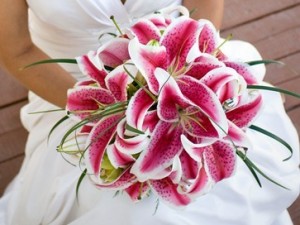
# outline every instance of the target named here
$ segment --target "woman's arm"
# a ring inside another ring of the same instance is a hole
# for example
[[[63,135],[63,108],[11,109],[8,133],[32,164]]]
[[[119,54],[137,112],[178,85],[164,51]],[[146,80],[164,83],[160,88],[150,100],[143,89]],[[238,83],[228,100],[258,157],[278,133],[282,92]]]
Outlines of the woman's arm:
[[[223,12],[224,4],[224,0],[183,0],[183,5],[189,9],[190,10],[191,10],[195,9],[191,16],[195,19],[202,19],[200,18],[209,19],[215,25],[217,29],[220,29],[222,24]]]
[[[34,45],[31,40],[28,28],[28,7],[25,0],[0,0],[0,60],[5,69],[18,80],[27,88],[46,100],[60,107],[65,107],[67,90],[75,84],[75,79],[58,65],[54,64],[48,64],[36,66],[22,70],[20,68],[31,63],[50,58]]]

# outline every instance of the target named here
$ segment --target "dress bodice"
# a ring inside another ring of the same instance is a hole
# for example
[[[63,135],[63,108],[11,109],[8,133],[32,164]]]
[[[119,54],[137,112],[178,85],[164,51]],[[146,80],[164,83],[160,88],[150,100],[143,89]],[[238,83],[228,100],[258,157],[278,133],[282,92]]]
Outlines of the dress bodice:
[[[29,7],[29,23],[31,35],[34,43],[49,55],[54,58],[72,58],[86,53],[90,50],[95,50],[100,44],[99,37],[102,33],[111,32],[115,32],[116,28],[110,18],[113,15],[118,24],[122,26],[129,24],[137,18],[148,14],[159,9],[172,5],[180,3],[180,0],[162,0],[158,1],[153,4],[153,0],[127,0],[124,5],[120,0],[53,0],[49,1],[35,0],[27,0]],[[68,65],[62,65],[70,72],[78,72],[77,67]]]

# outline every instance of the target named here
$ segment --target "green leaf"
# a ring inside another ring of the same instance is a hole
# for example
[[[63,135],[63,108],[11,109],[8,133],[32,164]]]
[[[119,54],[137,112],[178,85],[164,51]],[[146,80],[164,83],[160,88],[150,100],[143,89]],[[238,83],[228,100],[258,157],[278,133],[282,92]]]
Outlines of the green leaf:
[[[101,40],[105,35],[109,35],[113,37],[114,38],[118,37],[117,36],[116,34],[109,32],[105,33],[104,33],[99,36],[98,40],[101,41]]]
[[[254,177],[259,186],[262,187],[261,183],[255,171],[252,167],[247,160],[246,155],[240,151],[237,150],[236,153],[243,161],[246,165]]]
[[[67,114],[66,116],[65,116],[58,121],[51,129],[48,135],[47,141],[48,140],[49,142],[49,140],[51,136],[51,135],[56,128],[62,123],[69,118]]]
[[[127,130],[132,132],[135,133],[140,134],[144,134],[144,132],[134,128],[131,126],[127,124],[126,123],[126,128]]]
[[[272,138],[280,143],[286,147],[291,153],[291,155],[287,158],[282,161],[286,161],[288,160],[292,157],[293,153],[293,150],[289,144],[285,141],[279,137],[272,133],[260,127],[253,125],[252,124],[249,128],[259,132],[263,134]]]
[[[157,198],[156,203],[155,210],[154,211],[152,215],[153,215],[153,216],[157,213],[160,202],[159,198],[158,200]]]
[[[63,111],[66,109],[55,109],[53,110],[48,110],[42,111],[38,111],[27,113],[30,114],[36,114],[47,113],[54,112]]]
[[[279,64],[284,65],[284,63],[280,61],[272,60],[257,60],[253,61],[250,61],[245,63],[251,66],[262,64]]]
[[[257,172],[258,173],[266,179],[280,187],[285,189],[289,190],[288,188],[275,181],[269,177],[258,168],[245,154],[240,151],[237,151],[238,156],[245,162],[249,169],[251,168],[251,172],[252,170]],[[258,177],[257,178],[258,180]]]
[[[76,188],[76,198],[78,201],[78,198],[79,188],[83,180],[87,173],[87,169],[85,169],[80,176],[77,183]]]
[[[294,97],[300,98],[300,94],[292,92],[287,90],[274,87],[269,86],[257,85],[248,85],[247,87],[248,89],[265,90],[277,92],[283,93]]]
[[[42,64],[57,63],[64,63],[77,64],[77,63],[76,59],[46,59],[48,60],[43,60],[35,62],[31,64],[25,66],[21,68],[21,70],[24,69],[26,69],[30,67]]]

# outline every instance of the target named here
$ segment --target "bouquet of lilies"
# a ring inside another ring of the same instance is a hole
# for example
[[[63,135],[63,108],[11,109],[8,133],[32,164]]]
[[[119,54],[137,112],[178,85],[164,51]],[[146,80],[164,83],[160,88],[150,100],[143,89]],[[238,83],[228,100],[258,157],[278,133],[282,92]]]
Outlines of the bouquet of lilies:
[[[256,130],[280,142],[292,151],[289,145],[278,137],[252,124],[255,118],[259,115],[262,104],[262,98],[259,89],[290,93],[284,90],[260,85],[261,81],[248,69],[251,65],[268,62],[263,60],[245,63],[232,60],[221,51],[221,47],[226,41],[222,42],[214,26],[207,20],[192,20],[184,7],[178,7],[182,15],[178,17],[170,16],[171,9],[166,9],[138,20],[123,30],[119,29],[120,33],[97,49],[77,58],[76,62],[87,79],[78,82],[73,89],[69,90],[66,109],[69,114],[56,124],[54,128],[67,118],[76,121],[74,126],[66,133],[58,147],[58,151],[76,156],[83,171],[78,186],[84,176],[88,175],[93,183],[100,188],[112,189],[126,192],[133,201],[139,201],[153,192],[158,198],[172,205],[179,206],[188,205],[196,197],[210,191],[214,184],[233,175],[238,157],[245,162],[260,185],[257,173],[280,185],[266,176],[246,155],[247,150],[251,151],[251,144],[245,132],[248,128]]]

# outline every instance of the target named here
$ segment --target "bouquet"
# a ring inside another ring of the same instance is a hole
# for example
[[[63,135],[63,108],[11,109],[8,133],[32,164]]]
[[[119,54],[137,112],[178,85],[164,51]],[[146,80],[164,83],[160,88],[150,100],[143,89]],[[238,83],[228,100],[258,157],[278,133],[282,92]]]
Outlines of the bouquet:
[[[272,62],[264,60],[246,63],[232,60],[221,51],[221,47],[227,40],[222,42],[212,23],[206,20],[197,21],[190,18],[187,9],[177,6],[182,15],[178,17],[172,17],[171,13],[174,9],[169,8],[140,19],[124,29],[119,28],[119,34],[105,43],[98,49],[76,58],[75,62],[88,79],[80,81],[68,92],[67,115],[55,125],[54,130],[66,119],[74,120],[75,124],[62,139],[57,151],[75,156],[83,172],[78,183],[78,188],[83,177],[88,175],[93,183],[100,189],[112,189],[126,192],[133,201],[139,201],[152,193],[165,202],[174,206],[185,206],[192,202],[196,197],[209,192],[216,183],[235,174],[236,162],[239,158],[244,161],[259,184],[258,173],[276,184],[280,185],[266,176],[247,156],[247,151],[251,151],[251,143],[245,133],[246,129],[254,129],[282,143],[292,152],[291,147],[282,139],[259,127],[253,125],[254,119],[259,115],[262,104],[262,97],[259,89],[283,92],[299,97],[300,96],[281,89],[260,85],[261,81],[248,69],[252,65]]]

